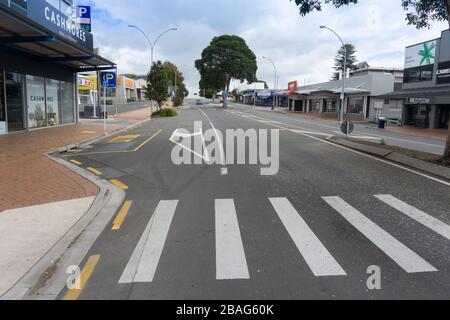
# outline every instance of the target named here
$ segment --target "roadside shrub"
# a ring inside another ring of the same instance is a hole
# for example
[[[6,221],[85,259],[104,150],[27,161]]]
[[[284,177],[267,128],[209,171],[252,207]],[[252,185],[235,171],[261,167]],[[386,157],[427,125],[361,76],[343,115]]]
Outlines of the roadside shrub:
[[[155,112],[152,114],[152,118],[159,118],[174,117],[178,116],[177,112],[173,109],[162,109],[162,110]]]

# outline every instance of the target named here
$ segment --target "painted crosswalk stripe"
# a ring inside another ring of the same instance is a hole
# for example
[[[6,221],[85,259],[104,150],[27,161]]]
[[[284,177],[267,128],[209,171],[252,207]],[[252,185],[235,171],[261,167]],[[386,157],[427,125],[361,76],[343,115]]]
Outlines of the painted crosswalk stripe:
[[[339,197],[323,197],[324,200],[333,208],[338,212],[351,224],[395,262],[408,273],[433,272],[438,271],[435,268],[418,255],[365,216],[347,203]]]
[[[331,276],[345,276],[346,273],[310,228],[304,220],[292,205],[287,198],[269,198],[271,203],[301,254],[316,277]]]
[[[229,199],[217,199],[215,202],[216,249],[216,280],[227,280],[248,279],[250,278],[244,250],[237,216],[234,201]]]
[[[159,262],[178,203],[177,199],[172,201],[161,201],[158,205],[140,240],[119,281],[119,283],[143,283],[152,282]]]
[[[390,195],[376,195],[375,197],[385,203],[418,222],[449,240],[450,240],[450,226],[436,218]]]

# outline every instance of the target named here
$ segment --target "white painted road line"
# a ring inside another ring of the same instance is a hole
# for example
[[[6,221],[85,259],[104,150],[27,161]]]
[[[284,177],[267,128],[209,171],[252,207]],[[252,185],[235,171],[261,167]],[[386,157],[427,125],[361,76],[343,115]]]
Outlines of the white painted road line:
[[[224,200],[217,199],[215,202],[215,214],[216,236],[216,276],[217,280],[250,279],[247,263],[244,250],[237,216],[234,201],[223,199]]]
[[[141,283],[152,282],[157,268],[176,209],[178,204],[177,200],[172,201],[161,201],[155,211],[153,216],[147,226],[130,260],[119,281],[120,284],[131,283]]]
[[[357,229],[380,249],[400,266],[404,270],[409,273],[432,272],[437,272],[435,268],[414,252],[392,236],[339,197],[322,197],[326,202],[338,212],[351,224]]]
[[[449,240],[450,240],[450,226],[436,218],[398,199],[390,195],[376,195],[375,197],[385,203],[392,207],[428,228]]]
[[[329,252],[292,205],[287,198],[269,198],[271,203],[301,254],[316,277],[333,276],[345,276],[346,273]]]

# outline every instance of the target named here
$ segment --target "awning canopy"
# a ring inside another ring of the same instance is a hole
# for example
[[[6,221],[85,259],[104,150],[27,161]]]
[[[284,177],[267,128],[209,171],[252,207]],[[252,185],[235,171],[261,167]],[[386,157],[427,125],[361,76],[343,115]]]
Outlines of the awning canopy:
[[[435,87],[425,88],[413,89],[401,90],[379,96],[379,98],[386,99],[397,99],[420,98],[431,98],[441,96],[450,96],[450,86],[444,86],[440,87]]]
[[[50,63],[56,63],[64,65],[76,72],[83,72],[107,69],[113,69],[117,66],[112,62],[95,54],[91,51],[84,48],[56,33],[54,33],[30,19],[25,15],[10,8],[0,2],[0,50],[15,55],[39,61]]]

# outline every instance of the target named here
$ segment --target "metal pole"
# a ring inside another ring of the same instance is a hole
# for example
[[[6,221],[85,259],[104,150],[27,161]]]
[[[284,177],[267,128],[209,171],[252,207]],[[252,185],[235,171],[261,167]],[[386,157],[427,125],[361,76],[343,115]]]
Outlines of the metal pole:
[[[345,116],[345,109],[344,111],[345,103],[345,87],[346,83],[347,63],[347,49],[345,44],[342,39],[335,31],[330,28],[326,26],[320,26],[321,29],[327,29],[333,33],[340,41],[344,50],[345,54],[344,61],[344,67],[342,80],[343,84],[343,86],[341,94],[341,108],[340,123],[343,123]]]
[[[106,134],[106,85],[104,85],[104,98],[103,96],[104,104],[103,116],[104,120],[103,118],[104,126],[104,131]]]

